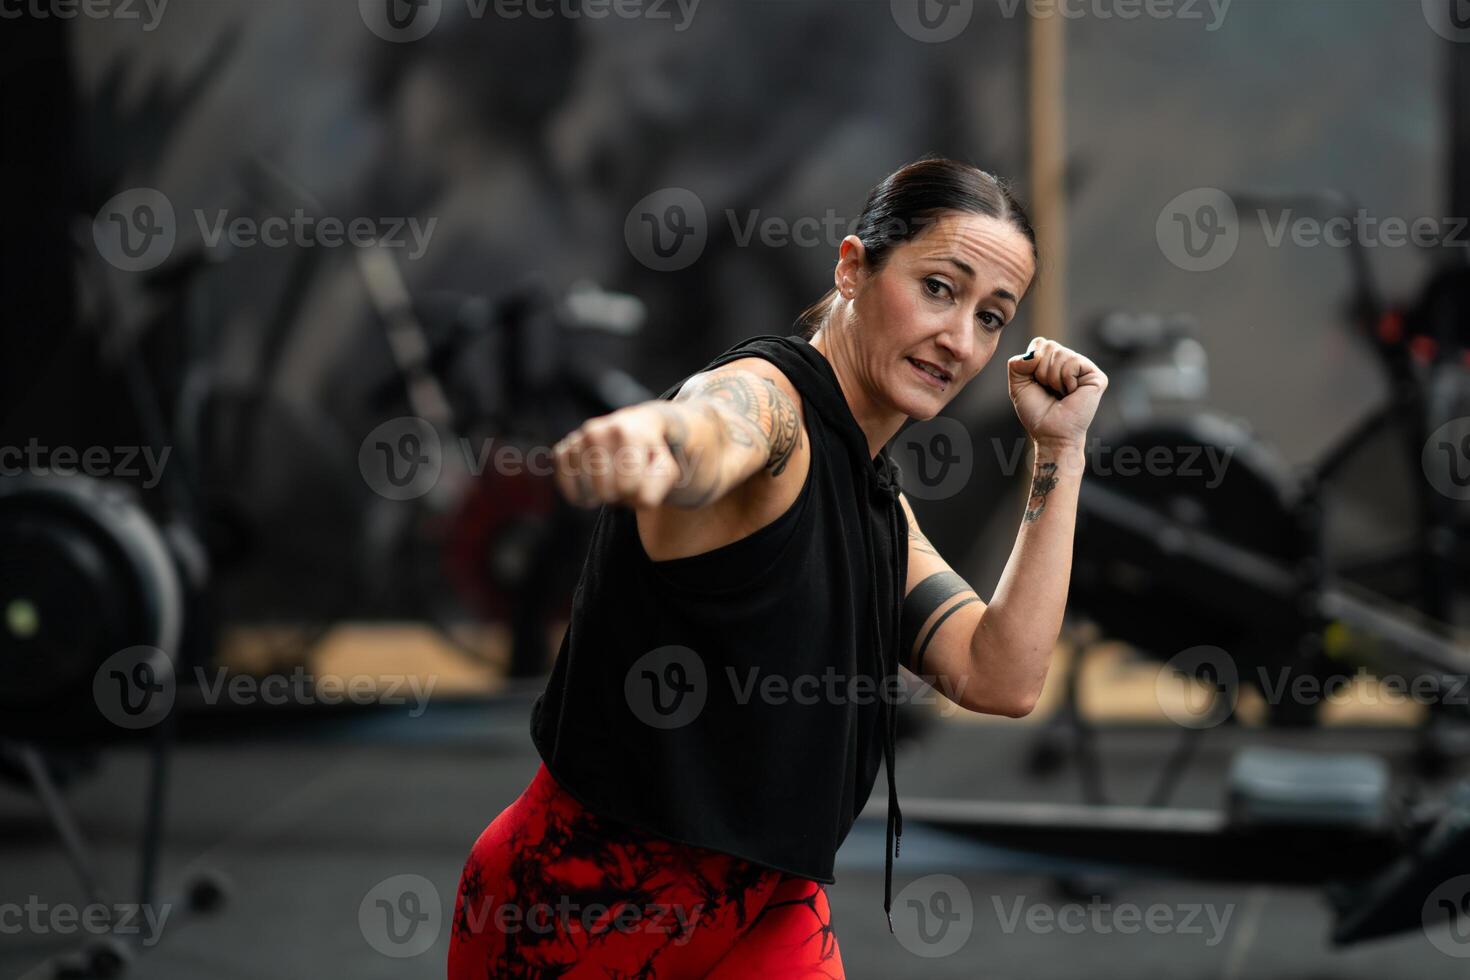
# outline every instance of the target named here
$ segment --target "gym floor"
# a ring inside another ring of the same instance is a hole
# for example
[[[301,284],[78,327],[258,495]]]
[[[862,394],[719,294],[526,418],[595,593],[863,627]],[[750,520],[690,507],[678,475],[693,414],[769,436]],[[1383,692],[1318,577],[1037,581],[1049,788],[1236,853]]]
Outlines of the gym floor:
[[[227,902],[217,913],[192,918],[177,909],[131,975],[156,979],[442,978],[449,935],[442,927],[429,950],[410,958],[389,958],[372,947],[359,923],[359,907],[376,884],[398,874],[422,875],[448,909],[466,852],[484,825],[519,793],[539,763],[526,734],[526,699],[476,705],[448,697],[435,700],[423,717],[302,732],[284,727],[261,738],[192,738],[176,753],[163,870],[165,894],[198,870],[214,869],[230,882]],[[1076,977],[1265,978],[1463,978],[1466,963],[1441,952],[1421,930],[1342,951],[1329,946],[1330,910],[1317,892],[1086,876],[1065,892],[1047,864],[909,825],[895,873],[895,892],[919,876],[946,872],[960,878],[974,900],[973,929],[957,952],[923,959],[887,931],[882,911],[882,823],[864,819],[838,854],[837,883],[830,888],[837,936],[850,977],[1072,978]],[[1076,802],[1080,791],[1071,767],[1045,778],[1028,775],[1025,766],[1048,708],[1023,721],[991,720],[958,714],[939,720],[924,739],[903,747],[899,768],[903,796]],[[132,891],[147,769],[142,750],[114,751],[67,793],[107,881],[119,895]],[[1368,750],[1387,755],[1396,773],[1407,771],[1408,729],[1354,724],[1293,737],[1240,727],[1209,731],[1173,802],[1183,806],[1216,807],[1231,750],[1243,744],[1276,744],[1323,751]],[[37,801],[14,789],[0,790],[0,850],[6,902],[86,903]],[[1117,731],[1098,738],[1110,796],[1120,802],[1141,801],[1158,772],[1167,742],[1154,735]],[[77,934],[0,934],[0,978],[53,976],[57,959],[80,946]],[[1129,663],[1103,657],[1085,673],[1084,703],[1126,714],[1097,684],[1126,693]],[[1127,922],[1109,911],[1129,907],[1170,917],[1180,928],[1124,931]]]

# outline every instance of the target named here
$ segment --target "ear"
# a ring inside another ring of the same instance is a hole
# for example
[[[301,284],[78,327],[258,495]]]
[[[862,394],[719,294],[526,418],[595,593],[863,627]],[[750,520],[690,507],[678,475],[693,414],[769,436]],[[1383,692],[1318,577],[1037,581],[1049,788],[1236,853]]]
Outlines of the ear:
[[[855,235],[847,235],[839,245],[839,260],[834,271],[834,284],[840,295],[850,299],[855,295],[866,273],[865,247],[860,239]]]

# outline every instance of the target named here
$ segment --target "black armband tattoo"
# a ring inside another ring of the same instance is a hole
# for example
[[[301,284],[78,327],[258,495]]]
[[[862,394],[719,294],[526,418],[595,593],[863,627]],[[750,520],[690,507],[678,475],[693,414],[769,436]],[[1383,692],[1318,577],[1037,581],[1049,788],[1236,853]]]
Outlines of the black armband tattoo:
[[[978,596],[972,595],[951,606],[940,616],[926,634],[922,642],[913,655],[913,673],[922,676],[922,667],[924,655],[932,639],[944,622],[959,609],[964,606],[980,601]]]
[[[900,656],[904,657],[911,651],[925,622],[941,607],[955,597],[967,593],[971,595],[947,611],[931,628],[925,638],[924,648],[942,623],[956,609],[978,599],[968,584],[957,574],[951,571],[942,571],[929,576],[913,588],[905,598],[900,623]],[[919,649],[914,658],[915,669],[921,662],[923,650]]]

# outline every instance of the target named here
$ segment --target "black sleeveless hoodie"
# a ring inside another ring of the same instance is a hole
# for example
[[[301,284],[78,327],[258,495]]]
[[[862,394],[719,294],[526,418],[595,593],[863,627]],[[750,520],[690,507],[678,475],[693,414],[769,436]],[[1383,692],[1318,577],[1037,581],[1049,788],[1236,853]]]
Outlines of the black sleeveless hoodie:
[[[701,370],[753,355],[774,363],[800,392],[811,449],[810,471],[797,499],[782,516],[743,539],[692,557],[654,563],[642,547],[632,509],[604,506],[598,517],[570,619],[548,686],[533,707],[530,733],[547,769],[568,792],[596,813],[673,840],[726,853],[800,877],[831,884],[835,854],[873,790],[879,764],[885,765],[889,796],[885,852],[885,911],[891,920],[892,863],[903,831],[893,773],[900,614],[907,568],[907,521],[898,499],[897,470],[885,450],[874,459],[826,358],[801,337],[761,336],[736,345]],[[683,380],[660,396],[672,400]]]

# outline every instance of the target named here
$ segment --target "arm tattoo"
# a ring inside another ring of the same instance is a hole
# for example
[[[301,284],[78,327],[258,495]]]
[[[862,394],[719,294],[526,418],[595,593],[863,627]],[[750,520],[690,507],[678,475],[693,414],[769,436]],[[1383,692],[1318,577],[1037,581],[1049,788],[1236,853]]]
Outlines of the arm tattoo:
[[[1023,519],[1024,523],[1033,523],[1039,519],[1045,508],[1047,495],[1057,486],[1058,482],[1056,475],[1057,463],[1039,463]]]
[[[924,655],[932,639],[939,629],[948,618],[961,607],[980,601],[978,596],[972,594],[953,605],[940,616],[930,628],[913,656],[913,673],[922,676],[923,661]]]
[[[908,537],[911,543],[910,547],[912,551],[930,555],[937,558],[941,557],[932,544],[919,529],[916,524],[910,521]]]
[[[929,629],[913,658],[914,672],[919,672],[924,652],[940,626],[958,608],[980,600],[964,580],[953,571],[942,571],[927,577],[910,591],[904,601],[900,623],[900,656],[914,649],[914,645],[925,622],[937,611],[957,597],[961,597],[960,601],[953,604]]]
[[[697,458],[692,459],[689,450],[690,433],[687,418],[683,411],[668,403],[660,401],[655,403],[666,420],[665,441],[679,471],[679,479],[675,486],[681,488],[693,486],[697,464]],[[682,501],[682,506],[697,508],[703,506],[712,500],[717,489],[712,483],[701,488],[695,488],[698,492],[696,497]]]
[[[767,447],[765,468],[773,477],[783,472],[793,453],[801,445],[802,429],[796,404],[770,379],[736,371],[718,374],[691,388],[689,394],[702,397],[718,428],[733,445],[749,448]]]

